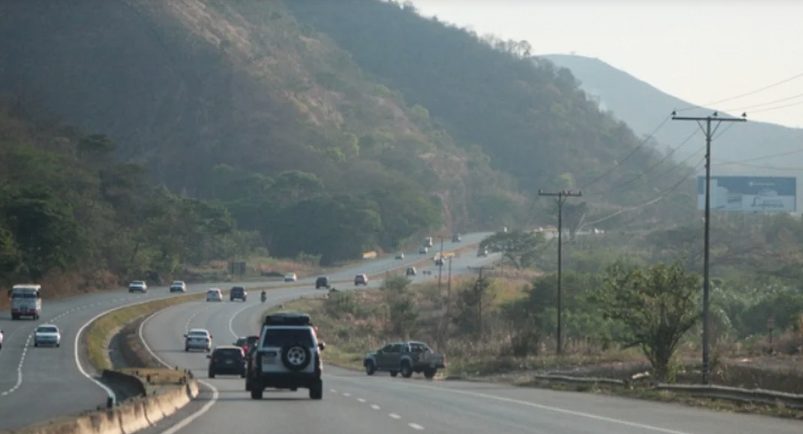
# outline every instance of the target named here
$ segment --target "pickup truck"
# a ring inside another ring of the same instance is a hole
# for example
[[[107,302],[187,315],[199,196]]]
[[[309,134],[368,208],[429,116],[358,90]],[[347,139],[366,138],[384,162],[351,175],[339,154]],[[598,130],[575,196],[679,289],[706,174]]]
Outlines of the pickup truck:
[[[445,369],[445,356],[434,352],[426,343],[414,341],[389,343],[375,352],[368,353],[364,359],[364,367],[367,375],[371,376],[378,371],[389,372],[392,377],[396,377],[400,372],[404,378],[410,378],[413,373],[423,373],[427,379],[432,379],[436,374],[438,369]]]

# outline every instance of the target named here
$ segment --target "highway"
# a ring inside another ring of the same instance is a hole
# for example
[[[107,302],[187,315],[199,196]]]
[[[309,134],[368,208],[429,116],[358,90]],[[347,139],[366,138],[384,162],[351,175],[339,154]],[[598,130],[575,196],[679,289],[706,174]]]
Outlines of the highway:
[[[99,384],[90,379],[92,369],[77,345],[79,331],[95,318],[113,309],[140,302],[175,296],[165,287],[151,287],[146,294],[130,294],[123,288],[57,300],[44,300],[42,317],[39,321],[27,320],[12,321],[8,309],[0,317],[0,327],[5,333],[5,341],[0,356],[0,430],[16,429],[46,419],[78,413],[105,404],[108,394]],[[393,256],[364,261],[359,264],[325,273],[333,280],[351,280],[356,273],[377,274],[396,267],[409,265],[425,257],[410,251],[403,260],[395,260]],[[62,339],[60,348],[34,348],[31,333],[40,323],[53,323],[61,327]],[[212,287],[229,288],[236,285],[248,288],[281,287],[284,282],[270,281],[269,282],[213,283],[188,285],[188,293],[201,293]],[[317,275],[298,280],[311,285],[307,287],[275,289],[268,292],[289,299],[310,290]],[[491,232],[465,234],[460,243],[444,242],[444,251],[456,249],[480,242]],[[252,293],[248,303],[260,300]],[[439,245],[430,250],[430,258]],[[42,288],[46,298],[48,288]],[[199,314],[197,321],[206,318]],[[224,315],[222,311],[214,316]],[[18,411],[27,408],[32,411]],[[227,308],[232,305],[226,301]]]
[[[218,344],[229,344],[238,336],[256,333],[265,306],[258,303],[217,303],[193,302],[172,307],[156,314],[142,325],[141,334],[151,351],[166,364],[191,369],[206,388],[201,397],[178,415],[142,433],[174,434],[179,433],[215,434],[228,431],[299,433],[399,434],[419,431],[441,433],[475,433],[506,432],[548,434],[721,434],[747,433],[780,434],[800,434],[800,422],[756,416],[722,413],[676,405],[587,394],[455,381],[427,381],[417,375],[410,379],[379,374],[369,378],[363,373],[324,366],[324,401],[310,401],[306,390],[277,392],[268,390],[263,400],[254,402],[244,390],[244,380],[238,377],[207,378],[205,353],[184,353],[182,335],[188,327],[208,328]],[[496,259],[492,258],[479,260],[472,255],[464,255],[453,262],[453,274],[465,272],[467,267]],[[269,304],[281,303],[297,296],[299,292],[316,293],[312,290],[296,292],[279,290],[270,292]],[[429,277],[418,274],[417,281],[438,276],[435,272]],[[326,330],[319,330],[322,341],[326,339]]]

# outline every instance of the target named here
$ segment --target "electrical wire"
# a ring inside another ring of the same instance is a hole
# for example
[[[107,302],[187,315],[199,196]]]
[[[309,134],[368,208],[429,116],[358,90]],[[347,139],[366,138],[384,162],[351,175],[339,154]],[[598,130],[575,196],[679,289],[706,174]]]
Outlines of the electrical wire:
[[[803,97],[803,93],[783,98],[777,99],[762,103],[746,106],[739,107],[728,109],[723,109],[722,112],[733,112],[744,111],[758,107],[761,107],[777,103],[791,100]]]
[[[779,106],[756,110],[752,110],[751,113],[752,114],[756,113],[760,113],[782,109],[796,106],[803,105],[803,101],[793,103]]]
[[[645,139],[624,158],[620,161],[619,161],[611,168],[598,177],[580,187],[581,190],[586,188],[605,178],[617,168],[620,166],[631,157],[647,143],[672,117],[671,115],[665,118]]]
[[[698,108],[704,108],[708,107],[725,102],[732,101],[743,97],[752,95],[763,91],[789,82],[803,77],[803,73],[800,73],[785,79],[760,88],[747,92],[728,98],[707,103],[699,105],[695,105],[680,109],[675,110],[678,112],[682,112]]]
[[[649,167],[641,174],[635,176],[629,180],[619,184],[615,185],[607,190],[606,194],[607,193],[619,190],[624,187],[629,185],[636,181],[643,179],[644,175],[648,174],[657,167],[662,164],[670,157],[681,148],[685,145],[695,136],[700,133],[699,129],[695,128],[691,135],[690,135],[683,141],[677,146],[672,149],[662,158],[660,160]]]

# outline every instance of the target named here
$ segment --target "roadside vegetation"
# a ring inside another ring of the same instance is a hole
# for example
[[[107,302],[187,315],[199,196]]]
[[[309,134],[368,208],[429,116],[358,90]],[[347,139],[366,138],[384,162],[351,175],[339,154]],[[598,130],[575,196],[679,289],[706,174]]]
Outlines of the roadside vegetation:
[[[629,255],[622,254],[624,247],[611,245],[617,234],[571,238],[566,245],[562,288],[563,354],[556,356],[556,275],[553,270],[554,248],[542,233],[502,232],[484,241],[487,249],[503,253],[506,259],[480,278],[475,275],[453,279],[449,296],[445,279],[439,292],[436,281],[415,287],[403,276],[389,276],[381,290],[330,293],[326,298],[302,300],[287,304],[283,308],[311,312],[327,345],[327,356],[331,362],[359,368],[365,354],[392,340],[423,340],[447,356],[446,376],[519,381],[534,373],[631,379],[635,374],[648,373],[645,382],[700,383],[701,280],[695,264],[681,254],[672,262],[666,246],[683,244],[686,229],[667,233],[653,231],[640,240],[628,236]],[[798,242],[792,235],[802,223],[781,215],[762,219],[764,224],[742,232],[740,238],[722,239],[714,245],[712,258],[713,272],[711,300],[711,378],[713,384],[803,394],[803,292],[781,258],[791,262],[796,254],[784,249]],[[721,234],[734,228],[719,220],[714,233]],[[783,239],[774,245],[772,234],[781,232]],[[745,248],[754,241],[761,254]],[[660,245],[652,242],[658,236],[666,237]]]

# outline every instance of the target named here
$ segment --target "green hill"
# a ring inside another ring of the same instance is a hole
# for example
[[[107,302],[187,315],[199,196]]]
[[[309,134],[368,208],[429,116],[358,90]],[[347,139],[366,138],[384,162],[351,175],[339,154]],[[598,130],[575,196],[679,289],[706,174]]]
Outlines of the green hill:
[[[466,31],[419,17],[411,8],[377,1],[302,2],[189,0],[175,3],[134,0],[35,3],[0,0],[0,92],[12,96],[32,114],[8,117],[29,126],[10,134],[3,152],[39,154],[55,177],[4,178],[17,191],[45,186],[60,201],[78,194],[86,200],[60,209],[83,227],[93,227],[85,215],[97,204],[105,229],[83,231],[80,239],[113,242],[133,235],[144,211],[121,211],[120,204],[97,202],[97,187],[109,173],[137,183],[146,203],[175,202],[191,208],[167,208],[148,214],[175,245],[183,240],[168,229],[213,223],[182,222],[186,213],[220,212],[219,219],[233,218],[235,228],[198,237],[208,243],[219,242],[241,249],[259,246],[278,256],[319,255],[324,264],[352,258],[375,248],[391,250],[408,240],[439,230],[466,230],[533,223],[530,203],[538,189],[584,187],[594,216],[685,192],[688,170],[661,160],[661,154],[641,144],[626,125],[599,111],[578,87],[573,75],[546,62],[532,67],[523,45],[484,41]],[[667,201],[639,209],[641,219],[672,218],[683,214]],[[112,148],[101,160],[84,161],[78,150],[86,140]],[[27,242],[7,215],[2,221],[11,247],[23,248]],[[192,259],[233,256],[234,247],[222,252],[189,243],[200,251]],[[88,263],[107,252],[95,245],[76,257]],[[189,261],[190,253],[167,251],[164,261]],[[534,219],[546,223],[552,220],[542,200]],[[655,168],[665,171],[663,178],[642,174]],[[150,246],[149,262],[159,262],[158,250]],[[245,233],[258,233],[255,243],[241,241]],[[121,274],[126,264],[106,267]]]

